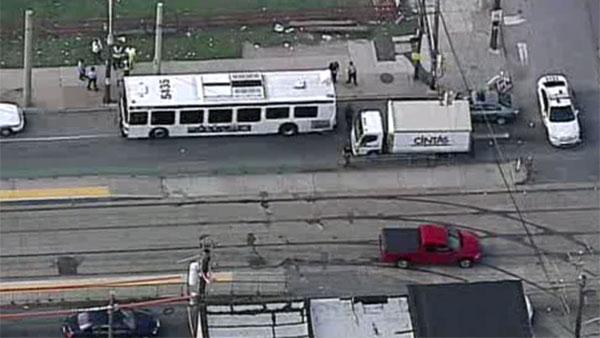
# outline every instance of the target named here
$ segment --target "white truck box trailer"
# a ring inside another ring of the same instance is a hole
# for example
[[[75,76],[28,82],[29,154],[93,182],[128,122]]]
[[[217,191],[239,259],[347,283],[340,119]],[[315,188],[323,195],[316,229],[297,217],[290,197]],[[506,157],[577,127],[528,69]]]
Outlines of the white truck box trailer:
[[[470,115],[469,104],[467,100],[454,101],[450,104],[442,104],[438,101],[390,101],[388,102],[387,117],[387,147],[389,153],[406,153],[410,152],[445,153],[466,152],[470,151],[472,129]]]

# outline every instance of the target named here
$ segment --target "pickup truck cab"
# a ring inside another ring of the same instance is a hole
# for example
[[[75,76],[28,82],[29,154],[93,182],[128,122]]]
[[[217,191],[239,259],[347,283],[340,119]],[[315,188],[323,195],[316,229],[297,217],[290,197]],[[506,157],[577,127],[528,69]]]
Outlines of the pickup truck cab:
[[[463,268],[470,268],[472,264],[481,260],[482,255],[479,241],[476,235],[470,232],[456,229],[457,228],[428,224],[414,229],[400,228],[384,228],[379,238],[380,252],[380,258],[382,262],[392,263],[401,268],[406,268],[411,264],[458,264]]]

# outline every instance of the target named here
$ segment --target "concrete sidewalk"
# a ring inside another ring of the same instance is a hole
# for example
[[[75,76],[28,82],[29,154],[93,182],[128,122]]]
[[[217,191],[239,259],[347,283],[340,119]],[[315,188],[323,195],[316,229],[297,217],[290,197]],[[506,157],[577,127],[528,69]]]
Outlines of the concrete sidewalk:
[[[247,198],[306,198],[322,196],[357,194],[400,194],[436,192],[461,192],[477,190],[502,190],[506,188],[497,164],[476,164],[457,166],[441,166],[426,168],[405,168],[397,170],[352,170],[333,172],[321,172],[294,174],[268,175],[196,176],[156,177],[97,177],[42,179],[10,179],[0,181],[0,189],[4,192],[26,192],[31,189],[38,191],[47,189],[48,193],[44,194],[45,198],[31,200],[67,200],[90,199],[77,195],[82,188],[91,187],[106,187],[110,193],[97,199],[116,198],[166,198],[236,200]],[[527,168],[516,169],[513,162],[500,165],[502,172],[511,186],[525,183],[528,177]],[[61,195],[49,196],[53,191],[60,191]],[[67,194],[68,188],[73,190],[73,197]]]
[[[414,81],[412,75],[413,67],[406,58],[401,58],[397,61],[377,62],[373,41],[364,40],[328,43],[316,46],[298,46],[293,50],[281,47],[266,48],[257,50],[250,46],[244,48],[243,58],[196,61],[163,61],[162,74],[213,72],[283,70],[325,69],[331,61],[337,60],[341,64],[340,81],[336,88],[339,100],[385,98],[399,96],[415,96],[420,97],[432,94],[426,85],[419,81]],[[115,106],[103,104],[103,88],[105,67],[97,66],[99,91],[86,91],[86,83],[79,80],[76,67],[37,68],[33,70],[33,104],[35,108],[50,111],[70,110],[107,109]],[[19,69],[0,69],[0,100],[7,101],[21,102],[23,70]],[[345,68],[350,60],[354,61],[358,70],[358,86],[345,84]],[[132,75],[152,74],[153,70],[152,63],[142,62],[135,65]],[[118,90],[113,72],[112,98],[118,98]],[[384,83],[381,79],[383,73],[392,81]],[[122,71],[118,70],[117,77],[122,77]]]

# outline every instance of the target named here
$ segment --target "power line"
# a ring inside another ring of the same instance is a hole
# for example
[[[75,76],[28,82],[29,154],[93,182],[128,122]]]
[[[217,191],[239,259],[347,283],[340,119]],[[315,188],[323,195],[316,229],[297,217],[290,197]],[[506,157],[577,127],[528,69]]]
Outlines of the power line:
[[[489,133],[492,137],[493,146],[496,152],[496,158],[495,162],[502,180],[503,184],[507,190],[511,203],[515,209],[520,223],[526,234],[528,241],[535,252],[541,267],[548,282],[551,283],[551,279],[546,266],[543,253],[537,245],[534,240],[530,230],[526,224],[513,192],[511,185],[507,179],[501,164],[500,160],[506,160],[506,157],[500,148],[488,117],[484,113],[484,121]],[[442,25],[457,66],[465,86],[469,92],[471,92],[471,88],[453,45],[452,40],[448,31],[445,16],[440,12],[440,17],[442,21]]]

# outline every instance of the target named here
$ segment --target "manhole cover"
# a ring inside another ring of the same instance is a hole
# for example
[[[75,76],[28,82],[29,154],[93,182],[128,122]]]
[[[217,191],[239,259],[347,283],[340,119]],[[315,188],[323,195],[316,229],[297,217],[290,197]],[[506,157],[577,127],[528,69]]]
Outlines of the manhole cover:
[[[77,273],[77,268],[79,263],[75,257],[67,256],[62,256],[57,259],[57,263],[58,271],[59,275],[76,275]]]
[[[388,83],[392,83],[394,79],[393,75],[388,73],[384,73],[380,75],[380,78],[381,82],[388,84]]]

